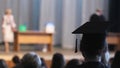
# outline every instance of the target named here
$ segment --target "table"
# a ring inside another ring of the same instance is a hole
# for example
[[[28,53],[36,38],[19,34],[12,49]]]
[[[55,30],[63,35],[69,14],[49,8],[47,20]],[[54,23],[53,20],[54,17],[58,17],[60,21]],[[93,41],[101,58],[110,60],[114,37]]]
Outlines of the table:
[[[117,49],[120,49],[120,33],[108,33],[107,38],[106,36],[106,40],[108,44],[112,44],[117,45]]]
[[[52,34],[50,33],[41,32],[31,31],[21,32],[18,31],[14,32],[14,51],[18,51],[16,52],[20,51],[20,44],[47,44],[48,46],[48,51],[51,52],[52,52],[52,41],[53,43],[52,38]]]

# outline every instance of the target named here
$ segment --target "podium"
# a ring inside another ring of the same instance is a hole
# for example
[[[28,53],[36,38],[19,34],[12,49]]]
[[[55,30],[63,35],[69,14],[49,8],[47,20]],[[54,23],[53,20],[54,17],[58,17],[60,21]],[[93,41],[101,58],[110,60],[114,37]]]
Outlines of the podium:
[[[48,46],[48,51],[51,52],[52,52],[53,48],[52,47],[52,41],[53,43],[52,38],[53,35],[50,33],[41,32],[31,31],[21,32],[17,31],[15,32],[14,33],[14,51],[18,51],[16,52],[20,51],[20,44],[47,44]]]

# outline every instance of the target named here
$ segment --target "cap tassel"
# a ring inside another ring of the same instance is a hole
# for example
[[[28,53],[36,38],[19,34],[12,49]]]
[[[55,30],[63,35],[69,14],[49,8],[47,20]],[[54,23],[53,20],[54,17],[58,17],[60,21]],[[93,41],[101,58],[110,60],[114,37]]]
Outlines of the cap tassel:
[[[75,48],[75,52],[76,54],[78,50],[77,49],[77,40],[79,39],[76,38]]]

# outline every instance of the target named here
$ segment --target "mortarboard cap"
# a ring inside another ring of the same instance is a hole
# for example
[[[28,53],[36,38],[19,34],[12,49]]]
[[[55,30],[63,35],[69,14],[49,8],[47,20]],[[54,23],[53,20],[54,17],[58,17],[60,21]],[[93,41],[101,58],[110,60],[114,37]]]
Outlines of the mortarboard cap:
[[[106,33],[108,28],[109,24],[108,22],[87,22],[81,26],[71,33],[76,34],[83,34],[82,39],[80,45],[80,50],[85,50],[83,49],[87,50],[86,49],[89,51],[95,50],[93,49],[95,45],[96,49],[99,48],[102,46],[106,45],[105,44]],[[75,52],[77,52],[77,42],[76,43],[76,47]],[[75,40],[77,41],[77,39]],[[100,47],[99,46],[100,44]]]
[[[98,34],[102,33],[106,33],[106,31],[108,27],[109,23],[108,25],[108,22],[98,22],[100,23],[96,22],[87,22],[81,26],[71,33],[76,34],[91,34],[100,33]]]

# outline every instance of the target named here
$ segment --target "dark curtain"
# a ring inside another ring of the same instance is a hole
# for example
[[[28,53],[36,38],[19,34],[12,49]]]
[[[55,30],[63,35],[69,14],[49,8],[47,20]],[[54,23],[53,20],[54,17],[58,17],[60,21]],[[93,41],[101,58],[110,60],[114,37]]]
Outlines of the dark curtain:
[[[120,32],[120,0],[110,0],[109,3],[109,18],[110,24],[111,22],[110,32]]]

